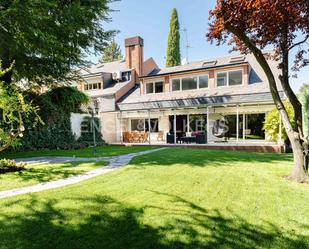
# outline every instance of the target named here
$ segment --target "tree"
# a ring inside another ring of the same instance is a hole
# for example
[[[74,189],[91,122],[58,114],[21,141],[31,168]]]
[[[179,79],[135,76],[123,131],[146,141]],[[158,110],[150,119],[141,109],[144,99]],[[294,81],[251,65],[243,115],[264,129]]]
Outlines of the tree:
[[[8,87],[5,83],[0,81],[0,110],[2,115],[2,119],[0,121],[0,152],[5,150],[11,146],[16,142],[18,138],[22,137],[25,130],[23,119],[28,117],[34,114],[35,119],[33,125],[34,125],[41,120],[37,115],[37,108],[31,105],[26,103],[22,95],[15,86]],[[0,77],[12,70],[12,67],[5,70],[2,69],[1,62],[0,65]]]
[[[170,67],[177,66],[181,64],[180,44],[180,36],[179,29],[180,29],[177,10],[174,8],[172,11],[172,13],[170,21],[170,29],[168,39],[168,44],[166,60],[166,67]]]
[[[302,123],[302,106],[292,89],[290,85],[290,79],[291,73],[289,61],[293,48],[298,48],[294,61],[294,71],[309,64],[305,56],[308,51],[305,46],[309,36],[309,0],[287,0],[283,1],[267,0],[217,0],[217,4],[210,14],[210,27],[207,36],[211,41],[217,41],[218,46],[219,45],[229,40],[229,44],[233,44],[233,50],[237,50],[243,53],[251,52],[261,66],[267,77],[271,93],[275,104],[281,116],[283,123],[292,146],[294,159],[294,166],[291,174],[289,178],[298,182],[308,182],[308,145],[309,143],[308,138],[304,137]],[[275,52],[272,58],[279,61],[280,81],[284,91],[289,101],[293,105],[295,126],[293,127],[288,117],[287,111],[279,94],[274,75],[263,53],[263,49],[267,46],[272,46]]]
[[[113,31],[105,31],[102,26],[102,22],[111,20],[109,17],[110,9],[108,5],[112,0],[90,0],[68,1],[58,0],[50,1],[46,0],[6,1],[1,0],[0,3],[0,57],[4,68],[8,68],[15,60],[14,71],[9,72],[1,77],[1,80],[9,84],[14,80],[16,82],[21,80],[25,83],[29,84],[33,83],[41,85],[46,85],[53,84],[58,81],[62,82],[67,79],[72,79],[72,69],[85,64],[86,53],[102,51],[115,32]]]
[[[122,60],[123,58],[122,52],[120,46],[114,41],[116,40],[112,40],[103,50],[102,57],[100,60],[101,63],[114,62],[112,61]]]
[[[309,84],[304,84],[299,91],[299,99],[302,105],[303,115],[303,124],[304,134],[305,136],[309,136]]]

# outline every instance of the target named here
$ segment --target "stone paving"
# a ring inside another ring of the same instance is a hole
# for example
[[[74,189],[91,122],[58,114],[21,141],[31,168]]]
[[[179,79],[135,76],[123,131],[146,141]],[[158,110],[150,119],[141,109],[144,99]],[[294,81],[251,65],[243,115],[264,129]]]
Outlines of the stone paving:
[[[156,149],[150,150],[129,154],[111,157],[88,158],[70,157],[43,157],[35,158],[19,159],[15,161],[21,162],[25,162],[31,164],[59,163],[61,163],[76,161],[105,161],[109,162],[108,166],[89,171],[80,175],[70,177],[63,179],[53,181],[15,189],[10,190],[0,191],[0,199],[8,197],[37,192],[61,187],[74,184],[106,173],[114,171],[122,167],[127,165],[134,157],[150,153],[164,149],[165,148],[160,148]]]

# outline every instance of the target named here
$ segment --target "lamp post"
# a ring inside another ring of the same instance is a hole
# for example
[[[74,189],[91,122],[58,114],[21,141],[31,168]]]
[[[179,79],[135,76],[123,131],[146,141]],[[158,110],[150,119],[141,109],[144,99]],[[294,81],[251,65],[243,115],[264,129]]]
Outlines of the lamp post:
[[[96,153],[96,135],[95,131],[96,127],[95,120],[95,115],[99,114],[98,113],[98,107],[88,107],[88,111],[91,116],[91,126],[93,134],[93,154],[95,157]]]

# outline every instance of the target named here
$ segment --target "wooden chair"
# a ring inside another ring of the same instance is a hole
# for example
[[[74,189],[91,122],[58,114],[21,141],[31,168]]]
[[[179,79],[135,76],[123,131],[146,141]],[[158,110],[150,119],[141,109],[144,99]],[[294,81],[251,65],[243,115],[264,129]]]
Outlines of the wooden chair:
[[[159,131],[157,135],[157,141],[164,141],[164,132],[163,131]]]

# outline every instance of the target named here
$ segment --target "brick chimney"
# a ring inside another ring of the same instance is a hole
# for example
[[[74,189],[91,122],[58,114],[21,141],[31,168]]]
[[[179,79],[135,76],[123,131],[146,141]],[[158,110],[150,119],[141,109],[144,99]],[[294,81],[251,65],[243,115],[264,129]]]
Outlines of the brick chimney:
[[[135,82],[138,83],[138,77],[142,76],[143,68],[143,64],[144,60],[143,56],[143,50],[144,42],[142,38],[138,36],[134,37],[125,39],[125,55],[126,67],[130,69],[134,69],[135,73],[134,78],[135,76]]]

